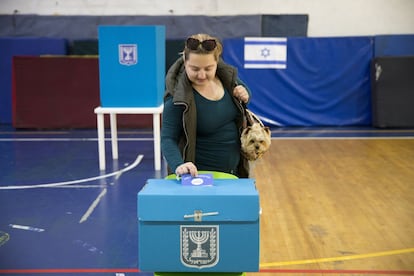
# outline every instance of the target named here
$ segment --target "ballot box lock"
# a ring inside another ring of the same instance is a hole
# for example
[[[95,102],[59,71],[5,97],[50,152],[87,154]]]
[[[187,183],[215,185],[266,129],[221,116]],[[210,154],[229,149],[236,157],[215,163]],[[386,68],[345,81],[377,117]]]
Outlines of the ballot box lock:
[[[204,215],[205,216],[215,216],[219,214],[219,212],[208,212],[204,213],[200,210],[194,210],[194,213],[192,214],[188,214],[184,215],[184,219],[194,218],[194,221],[199,222],[201,222]]]

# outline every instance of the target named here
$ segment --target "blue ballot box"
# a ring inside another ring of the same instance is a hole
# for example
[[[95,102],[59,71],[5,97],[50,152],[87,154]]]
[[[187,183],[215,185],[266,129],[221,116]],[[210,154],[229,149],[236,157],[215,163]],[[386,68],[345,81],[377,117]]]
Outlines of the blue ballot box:
[[[259,271],[259,198],[254,179],[214,179],[212,185],[182,185],[180,181],[171,179],[149,179],[144,187],[138,194],[138,231],[139,267],[141,271],[172,272],[232,272]]]
[[[98,31],[99,65],[100,89],[100,98],[102,107],[157,107],[161,105],[165,88],[165,26],[99,26]]]

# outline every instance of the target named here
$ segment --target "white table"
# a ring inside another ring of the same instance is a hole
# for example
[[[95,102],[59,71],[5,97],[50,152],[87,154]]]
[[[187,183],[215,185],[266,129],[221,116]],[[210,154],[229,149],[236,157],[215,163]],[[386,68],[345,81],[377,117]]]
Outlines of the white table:
[[[112,146],[112,159],[118,159],[118,152],[117,123],[116,114],[153,114],[153,127],[154,149],[154,162],[155,170],[161,170],[161,154],[160,131],[160,116],[163,111],[163,104],[158,107],[142,107],[138,108],[132,107],[97,107],[94,109],[94,113],[97,114],[97,122],[98,142],[99,162],[99,166],[100,170],[105,170],[106,166],[105,157],[105,137],[104,114],[109,114],[110,116],[111,142]]]

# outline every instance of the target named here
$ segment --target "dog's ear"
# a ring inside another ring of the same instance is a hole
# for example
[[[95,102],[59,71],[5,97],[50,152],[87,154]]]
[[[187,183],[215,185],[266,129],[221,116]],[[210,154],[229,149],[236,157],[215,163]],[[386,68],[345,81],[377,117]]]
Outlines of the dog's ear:
[[[266,133],[270,134],[270,128],[266,126],[265,128],[264,126],[264,130],[266,131]]]
[[[252,128],[251,126],[247,126],[243,131],[246,135],[249,133]]]

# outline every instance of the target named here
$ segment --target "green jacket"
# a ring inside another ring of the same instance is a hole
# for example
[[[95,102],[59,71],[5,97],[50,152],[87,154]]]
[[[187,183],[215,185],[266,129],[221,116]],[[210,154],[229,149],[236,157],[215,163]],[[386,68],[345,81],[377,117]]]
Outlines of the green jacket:
[[[173,97],[173,103],[177,105],[184,105],[183,120],[184,135],[180,139],[179,147],[181,151],[184,162],[195,162],[196,135],[197,127],[197,119],[196,108],[192,85],[185,72],[184,63],[183,58],[179,58],[169,69],[166,76],[166,91],[164,96],[164,100],[170,97]],[[221,81],[226,91],[231,92],[239,84],[244,84],[237,78],[237,69],[234,67],[224,63],[223,61],[219,61],[216,74]],[[247,160],[241,153],[238,169],[238,176],[246,178],[249,176],[249,165]],[[243,108],[238,98],[232,97],[240,112],[240,116],[236,123],[239,130],[239,137],[241,133],[243,124]]]

